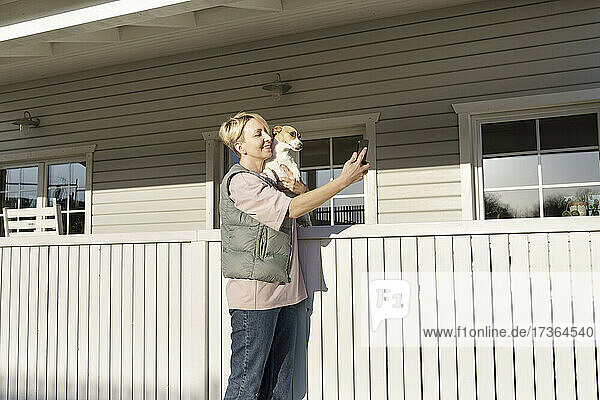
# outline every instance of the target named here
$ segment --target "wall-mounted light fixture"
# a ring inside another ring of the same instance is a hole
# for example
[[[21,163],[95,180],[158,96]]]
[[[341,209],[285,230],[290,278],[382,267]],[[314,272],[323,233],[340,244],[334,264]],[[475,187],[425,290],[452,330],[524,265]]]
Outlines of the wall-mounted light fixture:
[[[27,111],[24,112],[24,117],[12,123],[12,124],[17,125],[20,127],[20,132],[23,134],[27,134],[30,128],[35,128],[39,126],[40,122],[39,118],[31,117],[31,114]]]
[[[289,84],[281,81],[281,77],[279,73],[276,73],[276,78],[274,82],[267,84],[262,87],[263,90],[270,91],[272,92],[272,97],[274,101],[279,101],[282,95],[286,93],[293,87]]]

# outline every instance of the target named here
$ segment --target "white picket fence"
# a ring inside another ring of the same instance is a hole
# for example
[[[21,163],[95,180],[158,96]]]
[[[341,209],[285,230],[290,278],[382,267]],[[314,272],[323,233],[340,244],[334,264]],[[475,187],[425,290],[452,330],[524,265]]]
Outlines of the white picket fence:
[[[510,325],[513,320],[528,321],[533,325],[552,326],[554,321],[594,321],[600,309],[600,282],[591,272],[600,272],[600,224],[592,217],[538,220],[484,221],[431,224],[381,225],[305,229],[300,232],[300,259],[308,290],[307,311],[300,314],[292,400],[367,399],[597,399],[599,362],[596,345],[548,346],[517,346],[505,339],[490,343],[478,338],[442,338],[415,345],[422,326],[469,326],[472,322]],[[222,399],[229,373],[230,324],[224,291],[226,280],[220,276],[220,234],[216,231],[205,231],[36,238],[0,239],[0,398],[5,399],[138,399]],[[389,319],[375,332],[369,330],[368,281],[364,277],[377,273],[406,280],[417,290],[406,319]],[[548,279],[512,279],[539,273]],[[509,279],[491,279],[493,272],[506,274]],[[457,279],[437,279],[445,274]],[[565,281],[564,272],[574,278]]]

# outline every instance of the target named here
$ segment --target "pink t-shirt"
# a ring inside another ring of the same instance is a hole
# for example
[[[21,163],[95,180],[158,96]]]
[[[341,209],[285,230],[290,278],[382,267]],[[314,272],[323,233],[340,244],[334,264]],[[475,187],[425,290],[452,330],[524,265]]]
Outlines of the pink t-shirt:
[[[308,297],[303,276],[299,266],[298,253],[296,219],[292,220],[292,243],[290,273],[291,283],[275,283],[246,279],[230,279],[227,283],[225,290],[229,309],[257,310],[265,310],[295,304]],[[238,173],[230,181],[230,196],[236,208],[250,215],[260,222],[276,230],[279,229],[287,213],[291,198],[266,183],[254,175],[246,173]]]

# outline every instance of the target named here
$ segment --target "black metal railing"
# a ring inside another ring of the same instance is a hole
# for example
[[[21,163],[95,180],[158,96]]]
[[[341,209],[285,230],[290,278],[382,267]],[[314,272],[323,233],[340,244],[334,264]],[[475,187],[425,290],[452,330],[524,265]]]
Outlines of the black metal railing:
[[[353,205],[349,206],[342,206],[334,207],[333,215],[334,217],[334,225],[359,224],[364,223],[364,205]],[[312,224],[316,226],[319,225],[331,225],[331,213],[330,208],[316,208],[311,214]]]

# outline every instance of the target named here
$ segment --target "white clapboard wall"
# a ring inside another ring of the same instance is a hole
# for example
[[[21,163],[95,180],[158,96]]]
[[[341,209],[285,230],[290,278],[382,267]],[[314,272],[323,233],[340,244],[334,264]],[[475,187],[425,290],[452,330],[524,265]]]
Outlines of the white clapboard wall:
[[[479,221],[455,223],[309,228],[300,232],[299,257],[310,298],[300,313],[292,400],[437,399],[597,399],[598,385],[597,335],[588,346],[576,340],[566,346],[540,346],[537,338],[520,345],[510,339],[462,338],[425,338],[418,333],[425,326],[468,326],[474,323],[509,326],[515,321],[551,326],[558,322],[595,322],[600,304],[600,233],[593,216],[540,222],[533,229],[528,221]],[[138,235],[82,235],[77,238],[7,238],[0,241],[0,399],[222,399],[229,374],[231,328],[220,268],[220,238],[218,230]],[[414,290],[406,319],[388,319],[377,332],[369,330],[368,283],[364,276],[377,273],[386,278],[407,280]]]

